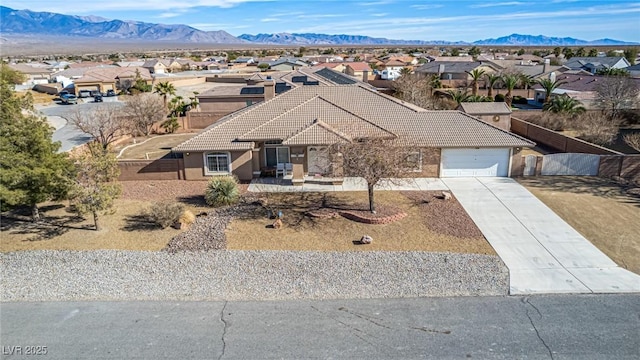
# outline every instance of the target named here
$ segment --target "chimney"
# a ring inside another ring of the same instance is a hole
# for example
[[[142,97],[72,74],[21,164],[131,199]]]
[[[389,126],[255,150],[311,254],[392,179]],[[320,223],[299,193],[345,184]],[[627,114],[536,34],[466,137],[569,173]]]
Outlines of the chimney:
[[[438,69],[438,74],[440,74],[444,73],[445,69],[445,64],[439,64]]]
[[[550,59],[544,59],[543,69],[543,73],[546,73],[547,72],[550,65]]]
[[[363,74],[362,79],[363,82],[368,83],[368,72],[369,74],[368,70],[363,70]]]
[[[273,99],[275,96],[275,84],[273,80],[269,79],[267,79],[264,83],[264,100],[267,101]]]

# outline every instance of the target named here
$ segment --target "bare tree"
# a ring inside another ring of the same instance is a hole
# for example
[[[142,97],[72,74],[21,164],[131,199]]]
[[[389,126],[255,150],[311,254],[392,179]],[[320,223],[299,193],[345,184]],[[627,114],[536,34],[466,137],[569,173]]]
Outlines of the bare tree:
[[[327,148],[327,154],[331,157],[334,174],[342,172],[343,176],[362,177],[367,183],[369,206],[369,210],[375,214],[374,187],[384,179],[391,181],[405,177],[409,173],[421,168],[421,162],[422,156],[420,148],[399,143],[397,139],[393,140],[380,138],[370,138],[353,141],[337,143]]]
[[[621,110],[634,108],[637,103],[640,92],[636,82],[632,79],[627,77],[610,76],[600,80],[595,89],[597,93],[596,97],[596,101],[602,111],[611,119],[617,118],[620,114]]]
[[[640,152],[640,133],[632,133],[624,135],[623,139],[624,139],[625,143],[635,150],[639,152]]]
[[[105,149],[121,136],[130,132],[130,124],[128,118],[122,115],[122,110],[107,104],[105,104],[86,111],[75,110],[77,111],[71,115],[71,124],[81,131],[90,135]]]
[[[131,97],[127,102],[125,109],[126,113],[133,118],[132,121],[136,130],[146,136],[150,135],[153,125],[158,122],[165,120],[168,113],[163,101],[163,98],[157,94],[151,93],[141,93]]]
[[[395,93],[395,97],[399,99],[416,105],[426,109],[437,110],[442,110],[453,109],[458,104],[454,104],[446,99],[441,99],[433,95],[433,91],[437,84],[433,79],[433,78],[418,74],[412,74],[410,75],[403,76],[393,82]]]

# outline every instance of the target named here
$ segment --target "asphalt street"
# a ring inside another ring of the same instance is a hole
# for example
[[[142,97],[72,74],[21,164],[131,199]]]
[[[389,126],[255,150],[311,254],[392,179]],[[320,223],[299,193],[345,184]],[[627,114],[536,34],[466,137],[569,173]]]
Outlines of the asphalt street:
[[[640,294],[620,294],[616,295],[565,295],[518,297],[428,298],[404,299],[259,302],[58,302],[0,303],[1,346],[3,359],[43,358],[44,359],[305,359],[309,358],[338,359],[636,359],[640,358]],[[46,346],[46,356],[25,356],[26,351],[41,350]]]
[[[52,137],[52,141],[61,141],[61,147],[60,152],[66,152],[77,146],[87,143],[91,140],[91,136],[80,131],[68,122],[76,111],[84,112],[89,111],[97,106],[116,106],[120,107],[125,106],[123,102],[117,101],[117,97],[104,97],[104,103],[95,103],[88,99],[82,99],[77,105],[65,105],[57,103],[44,107],[39,107],[38,110],[44,115],[48,117],[53,117],[50,122],[56,129]],[[61,119],[65,120],[61,123]]]

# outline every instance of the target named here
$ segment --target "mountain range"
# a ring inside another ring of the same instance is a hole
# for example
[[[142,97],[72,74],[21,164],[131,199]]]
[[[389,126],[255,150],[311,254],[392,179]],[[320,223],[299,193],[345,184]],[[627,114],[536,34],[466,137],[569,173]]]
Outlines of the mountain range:
[[[204,31],[185,25],[167,25],[134,21],[112,20],[96,16],[75,16],[46,12],[35,12],[28,10],[16,10],[0,5],[0,32],[5,38],[14,35],[45,35],[68,36],[79,38],[95,38],[115,40],[156,41],[213,44],[262,44],[285,45],[482,45],[505,46],[558,46],[633,45],[637,44],[610,39],[603,39],[588,41],[568,37],[564,38],[515,34],[494,39],[479,40],[471,43],[436,40],[397,40],[357,35],[333,35],[308,33],[302,34],[291,33],[259,34],[255,35],[245,34],[236,37],[222,30],[214,31]]]

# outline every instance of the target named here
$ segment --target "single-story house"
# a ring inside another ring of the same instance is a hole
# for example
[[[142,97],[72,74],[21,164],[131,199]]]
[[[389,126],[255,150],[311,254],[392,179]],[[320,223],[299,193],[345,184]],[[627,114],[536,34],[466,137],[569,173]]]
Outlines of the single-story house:
[[[351,76],[359,78],[364,80],[365,72],[367,75],[367,82],[368,80],[368,75],[372,73],[372,70],[368,63],[364,62],[352,62],[348,63],[345,63],[345,68],[344,73]]]
[[[534,143],[460,111],[429,111],[359,85],[332,86],[301,86],[245,109],[230,114],[216,122],[194,137],[173,148],[172,152],[183,154],[185,180],[201,180],[211,176],[233,174],[241,180],[247,180],[270,173],[281,163],[289,164],[314,178],[325,176],[334,177],[342,172],[335,166],[327,171],[326,160],[322,155],[329,145],[342,141],[356,141],[363,138],[379,137],[392,138],[411,145],[407,150],[415,153],[417,160],[414,175],[418,177],[508,176],[521,166],[521,150],[525,147],[533,147]]]
[[[495,73],[499,68],[495,65],[489,62],[478,62],[458,61],[454,62],[450,61],[432,61],[421,66],[415,69],[415,73],[430,75],[437,75],[441,80],[450,82],[447,84],[453,86],[463,86],[472,79],[469,73],[476,69],[484,70],[487,73]]]
[[[51,75],[53,71],[43,66],[35,66],[31,64],[25,63],[19,63],[15,64],[9,64],[8,66],[14,70],[18,71],[26,76],[25,82],[21,85],[47,84],[51,78]]]
[[[598,70],[615,69],[623,69],[628,67],[631,65],[625,57],[572,57],[565,63],[562,65],[572,70],[585,70],[594,75]]]
[[[81,90],[97,90],[104,93],[108,90],[118,90],[130,88],[134,83],[137,75],[148,84],[151,84],[153,80],[148,69],[140,67],[126,67],[122,68],[118,67],[100,67],[87,69],[82,76],[74,80],[75,89],[78,94]]]
[[[596,101],[598,85],[608,80],[608,76],[592,75],[586,75],[562,73],[556,76],[556,81],[563,82],[552,92],[551,97],[562,95],[570,97],[580,101],[587,109],[596,108],[595,99]],[[532,87],[535,92],[534,99],[540,103],[544,102],[546,92],[538,83]],[[630,78],[636,84],[635,86],[640,87],[640,79],[636,78]]]
[[[468,114],[500,128],[506,131],[511,131],[511,109],[503,102],[461,102],[458,109]]]

